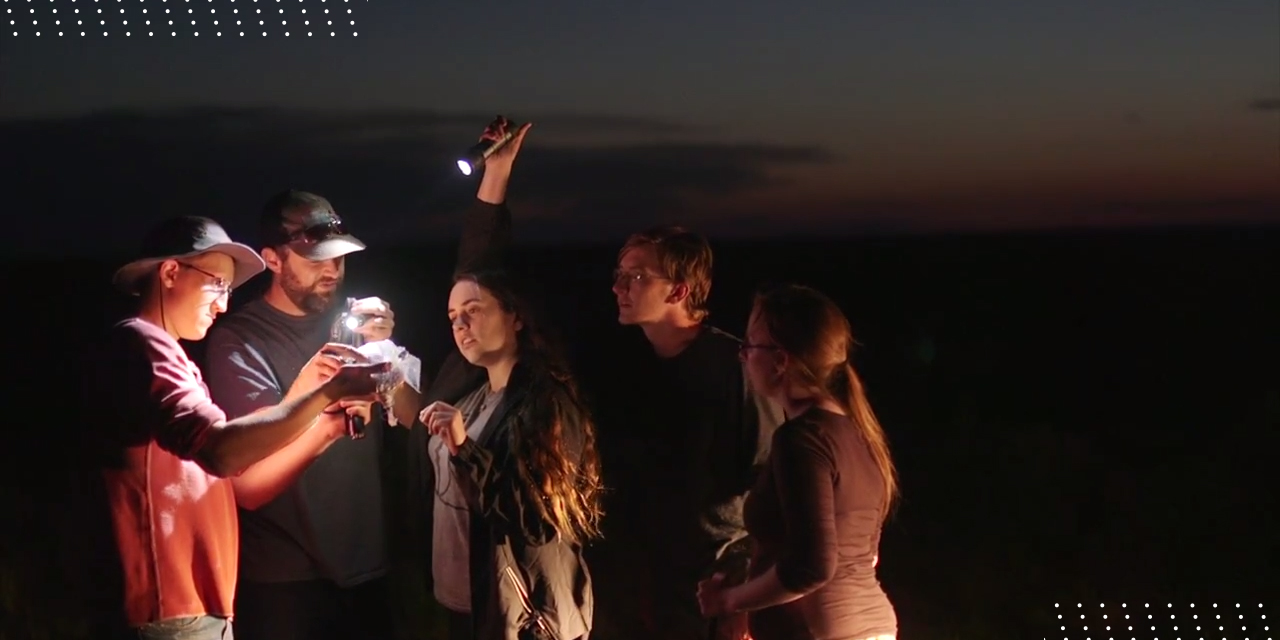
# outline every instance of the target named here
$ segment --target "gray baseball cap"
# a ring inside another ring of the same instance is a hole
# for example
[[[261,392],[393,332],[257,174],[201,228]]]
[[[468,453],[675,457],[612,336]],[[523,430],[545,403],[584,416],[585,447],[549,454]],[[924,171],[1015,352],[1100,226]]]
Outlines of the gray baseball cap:
[[[286,246],[308,260],[317,261],[327,260],[365,249],[365,244],[349,233],[327,199],[312,193],[290,189],[272,196],[264,206],[260,220],[261,240],[264,247],[277,247]]]
[[[232,258],[235,264],[235,273],[231,288],[239,286],[264,270],[267,266],[257,252],[247,245],[233,241],[220,224],[210,218],[197,216],[181,216],[168,219],[156,225],[144,237],[141,248],[136,259],[119,268],[113,276],[113,283],[124,292],[139,296],[143,281],[154,272],[160,264],[167,260],[188,258],[212,252],[224,253]]]

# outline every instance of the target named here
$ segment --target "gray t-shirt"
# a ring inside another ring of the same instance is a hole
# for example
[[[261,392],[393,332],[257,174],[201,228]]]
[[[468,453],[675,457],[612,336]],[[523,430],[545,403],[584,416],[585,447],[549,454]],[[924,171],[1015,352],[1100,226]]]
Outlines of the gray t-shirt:
[[[367,425],[366,436],[356,441],[345,437],[333,443],[293,484],[270,502],[254,511],[240,509],[240,580],[255,582],[284,582],[324,578],[342,586],[354,586],[387,573],[381,461],[384,421],[376,417]],[[305,364],[328,341],[331,316],[298,317],[285,314],[260,299],[221,319],[208,336],[204,369],[213,399],[232,419],[278,404]]]
[[[460,479],[449,460],[450,452],[440,436],[432,436],[427,443],[435,478],[435,493],[433,507],[432,571],[435,597],[444,606],[456,612],[468,614],[471,610],[471,597],[469,571],[470,512],[459,484]],[[465,396],[457,406],[464,417],[468,437],[477,442],[484,431],[503,392],[490,393],[488,384]]]

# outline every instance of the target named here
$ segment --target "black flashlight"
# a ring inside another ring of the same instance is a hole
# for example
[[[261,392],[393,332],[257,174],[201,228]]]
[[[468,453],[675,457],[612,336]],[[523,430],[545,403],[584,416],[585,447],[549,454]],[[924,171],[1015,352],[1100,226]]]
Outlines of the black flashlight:
[[[482,140],[472,147],[457,161],[457,165],[463,175],[469,176],[482,166],[488,158],[509,143],[523,125],[508,120],[506,133],[495,140]]]

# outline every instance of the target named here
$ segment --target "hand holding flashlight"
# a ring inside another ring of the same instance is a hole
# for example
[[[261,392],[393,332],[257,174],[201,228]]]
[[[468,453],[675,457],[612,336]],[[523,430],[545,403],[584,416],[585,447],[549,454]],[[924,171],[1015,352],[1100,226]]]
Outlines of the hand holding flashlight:
[[[471,175],[482,166],[486,168],[486,174],[495,173],[505,178],[510,172],[512,164],[521,147],[524,137],[531,126],[531,122],[519,125],[500,115],[490,123],[481,136],[479,142],[466,152],[457,162],[460,171],[465,175]]]
[[[349,315],[358,320],[354,327],[348,327],[363,337],[365,342],[373,342],[390,339],[395,325],[394,314],[388,302],[376,297],[369,297],[349,302]]]

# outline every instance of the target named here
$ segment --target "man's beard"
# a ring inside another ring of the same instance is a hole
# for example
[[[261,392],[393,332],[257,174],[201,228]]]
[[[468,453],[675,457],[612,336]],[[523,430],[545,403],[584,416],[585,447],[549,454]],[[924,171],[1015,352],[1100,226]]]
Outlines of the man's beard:
[[[302,286],[295,274],[286,269],[282,275],[281,288],[288,298],[301,309],[311,314],[318,314],[326,312],[332,305],[337,292],[337,287],[326,293],[317,292],[317,288],[325,281],[318,281],[309,288]],[[338,279],[336,284],[341,285],[342,280]]]

